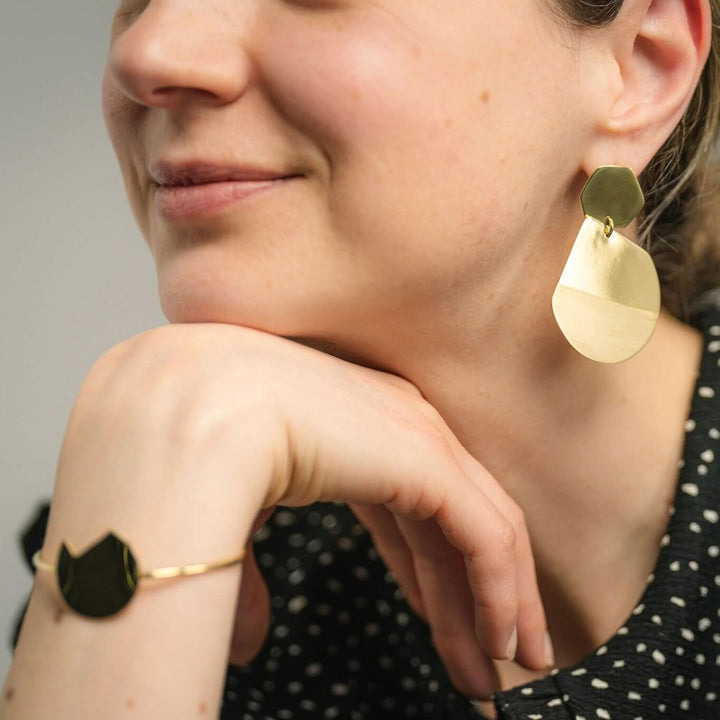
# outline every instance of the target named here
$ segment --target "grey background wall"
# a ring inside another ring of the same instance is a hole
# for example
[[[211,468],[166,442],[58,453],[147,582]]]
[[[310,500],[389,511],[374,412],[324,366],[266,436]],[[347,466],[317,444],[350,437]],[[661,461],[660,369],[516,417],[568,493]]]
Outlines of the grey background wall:
[[[23,562],[17,536],[38,503],[52,496],[55,469],[65,426],[77,391],[91,364],[110,346],[145,329],[165,323],[157,297],[154,264],[130,214],[110,143],[106,137],[100,107],[100,85],[113,9],[113,0],[72,0],[62,3],[39,0],[25,0],[5,6],[0,32],[0,358],[0,679],[4,679],[11,661],[10,646],[11,626],[32,585],[32,576]]]
[[[100,105],[100,86],[114,5],[113,0],[72,0],[63,4],[41,0],[24,0],[5,5],[0,24],[0,599],[0,687],[10,665],[10,634],[15,615],[31,588],[32,576],[21,556],[17,535],[38,501],[52,497],[56,462],[74,397],[91,364],[110,346],[147,328],[167,323],[159,308],[153,259],[130,214],[112,149],[106,137]]]

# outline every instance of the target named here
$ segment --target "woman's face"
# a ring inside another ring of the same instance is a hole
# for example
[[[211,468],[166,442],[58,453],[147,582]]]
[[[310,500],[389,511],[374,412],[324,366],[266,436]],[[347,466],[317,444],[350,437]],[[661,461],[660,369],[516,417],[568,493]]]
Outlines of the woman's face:
[[[577,198],[567,211],[568,186],[576,180],[584,129],[577,108],[582,86],[568,37],[539,0],[123,0],[116,16],[103,91],[104,112],[135,215],[156,261],[162,309],[171,322],[215,321],[249,325],[284,335],[327,336],[392,331],[402,323],[460,322],[457,312],[470,302],[477,322],[488,299],[512,286],[529,259],[538,259],[525,290],[541,281],[550,289],[557,280],[568,244],[555,251],[547,230],[559,233],[570,212],[583,219]],[[222,178],[233,172],[236,181],[215,189],[161,190],[151,175],[165,182],[190,180],[188,166],[195,167],[194,181]],[[248,168],[262,169],[277,178],[261,186],[242,181]],[[210,207],[220,197],[259,188],[263,191]]]

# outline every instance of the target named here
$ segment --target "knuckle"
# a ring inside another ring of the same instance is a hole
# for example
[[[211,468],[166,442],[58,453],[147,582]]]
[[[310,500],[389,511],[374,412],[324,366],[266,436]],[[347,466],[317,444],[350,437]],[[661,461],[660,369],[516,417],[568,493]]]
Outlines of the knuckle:
[[[429,426],[433,427],[441,437],[445,438],[447,433],[445,420],[437,409],[423,398],[420,397],[411,401],[413,409],[428,421]]]
[[[482,617],[482,623],[497,629],[509,628],[514,622],[519,612],[519,600],[515,592],[506,584],[501,584],[493,594],[476,596],[474,600],[475,611]]]
[[[390,502],[386,503],[388,509],[406,519],[420,521],[426,520],[434,516],[443,503],[443,489],[430,483],[417,481],[399,487]]]
[[[466,560],[468,580],[473,597],[476,611],[493,616],[499,613],[506,612],[508,607],[513,611],[517,606],[518,602],[515,579],[515,567],[513,562],[509,562],[496,554],[492,554],[481,560],[476,558],[471,564]]]
[[[492,656],[501,659],[506,658],[507,642],[510,633],[517,623],[519,607],[516,599],[508,597],[505,601],[498,600],[490,606],[476,603],[475,630],[476,638],[483,648]]]
[[[101,407],[106,408],[113,402],[117,393],[112,392],[113,386],[117,384],[118,371],[121,364],[120,356],[121,352],[118,348],[112,352],[108,351],[94,361],[81,383],[76,394],[73,407],[73,415],[81,413],[97,412]]]
[[[149,328],[116,344],[109,349],[105,354],[115,354],[126,355],[131,353],[134,355],[144,351],[157,350],[161,348],[165,349],[176,343],[180,336],[177,326],[171,324]]]
[[[268,408],[276,406],[277,399],[262,364],[255,355],[241,344],[229,345],[230,332],[224,328],[199,325],[170,324],[149,329],[112,346],[93,363],[82,384],[78,396],[78,404],[114,416],[134,417],[138,422],[165,420],[176,424],[178,433],[211,435],[226,425],[233,425],[239,417],[264,417]]]
[[[86,377],[87,384],[107,382],[121,369],[131,364],[136,365],[147,364],[145,354],[157,358],[167,358],[168,334],[164,325],[157,328],[152,328],[117,343],[106,350],[92,364]],[[165,351],[164,355],[159,353],[161,346]]]
[[[512,524],[517,535],[526,531],[527,527],[526,516],[524,510],[514,501],[511,502],[506,512],[506,515]]]
[[[524,524],[525,518],[525,514],[523,509],[512,497],[508,496],[508,500],[504,509],[504,511],[508,518],[512,521],[515,526]]]
[[[432,415],[432,413],[437,414],[436,410],[432,409],[423,413],[420,417],[417,426],[421,447],[432,454],[432,456],[454,466],[456,465],[455,459],[446,433],[443,428],[439,423]]]
[[[512,522],[505,518],[500,520],[496,532],[496,542],[498,550],[504,555],[514,555],[516,549],[517,539],[517,532]]]
[[[396,374],[389,373],[385,373],[384,376],[385,381],[394,386],[405,393],[410,395],[415,398],[424,400],[422,393],[418,387],[408,380],[403,377]]]
[[[512,582],[507,573],[501,571],[485,578],[479,585],[475,584],[473,588],[473,594],[475,610],[485,618],[502,622],[503,618],[515,616],[519,608],[519,601]]]
[[[108,349],[92,363],[86,377],[86,381],[90,382],[104,379],[115,373],[119,365],[127,354],[130,342],[128,339],[114,345]]]

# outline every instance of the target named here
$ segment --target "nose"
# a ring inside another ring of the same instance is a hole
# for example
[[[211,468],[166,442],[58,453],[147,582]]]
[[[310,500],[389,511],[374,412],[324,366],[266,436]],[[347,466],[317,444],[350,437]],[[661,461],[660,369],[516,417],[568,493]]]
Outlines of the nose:
[[[232,18],[212,0],[194,0],[190,3],[179,0],[151,0],[143,12],[126,27],[119,27],[112,42],[108,60],[108,69],[117,86],[136,103],[176,110],[190,103],[217,105],[227,104],[238,98],[246,89],[252,65],[242,35],[251,27],[250,18],[235,16],[248,14],[251,3],[233,3]],[[240,13],[238,5],[244,8]]]

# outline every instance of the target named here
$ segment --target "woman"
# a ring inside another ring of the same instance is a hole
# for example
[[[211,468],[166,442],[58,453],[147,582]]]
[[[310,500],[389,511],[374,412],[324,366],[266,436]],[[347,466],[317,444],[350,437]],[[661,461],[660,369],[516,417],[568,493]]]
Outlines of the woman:
[[[162,308],[170,323],[115,345],[93,365],[76,399],[63,444],[41,557],[52,562],[65,539],[80,553],[111,529],[126,537],[145,568],[214,561],[247,546],[245,562],[195,578],[145,585],[126,610],[98,623],[66,609],[48,572],[37,573],[0,706],[0,718],[134,717],[460,717],[547,718],[712,717],[717,711],[718,596],[715,392],[720,311],[707,291],[717,282],[702,234],[701,185],[717,131],[720,60],[720,5],[714,0],[551,0],[427,2],[126,0],[116,14],[103,93],[105,116],[135,216],[156,260]],[[647,200],[642,215],[622,231],[627,239],[651,243],[663,284],[663,307],[650,342],[626,362],[593,363],[570,346],[552,315],[551,297],[585,216],[579,199],[589,177],[608,164],[639,174]]]

